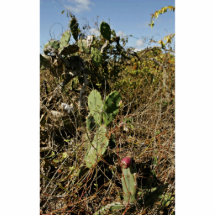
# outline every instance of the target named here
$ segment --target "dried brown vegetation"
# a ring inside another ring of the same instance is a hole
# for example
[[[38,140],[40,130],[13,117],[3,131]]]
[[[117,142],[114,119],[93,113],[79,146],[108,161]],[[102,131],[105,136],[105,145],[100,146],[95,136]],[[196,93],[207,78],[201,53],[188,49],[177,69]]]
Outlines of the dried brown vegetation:
[[[41,153],[40,164],[40,183],[41,205],[41,214],[54,215],[93,214],[108,203],[121,201],[122,193],[120,159],[128,155],[132,156],[136,164],[137,172],[137,203],[134,207],[127,206],[122,210],[109,214],[175,214],[175,97],[175,58],[171,51],[165,51],[157,47],[146,49],[137,53],[140,58],[131,58],[127,64],[118,64],[119,76],[115,81],[107,83],[99,89],[103,97],[113,90],[117,90],[122,98],[122,105],[118,114],[111,126],[107,135],[111,140],[107,151],[102,160],[94,167],[89,169],[84,166],[83,161],[86,152],[85,139],[84,135],[86,130],[85,120],[88,114],[87,105],[81,108],[79,104],[79,91],[81,87],[76,78],[70,81],[62,91],[58,87],[62,77],[53,77],[49,70],[41,70],[40,95],[40,140]],[[72,111],[66,112],[62,107],[62,103],[70,105]],[[86,90],[86,97],[93,88],[90,84]],[[109,88],[105,88],[108,83]]]

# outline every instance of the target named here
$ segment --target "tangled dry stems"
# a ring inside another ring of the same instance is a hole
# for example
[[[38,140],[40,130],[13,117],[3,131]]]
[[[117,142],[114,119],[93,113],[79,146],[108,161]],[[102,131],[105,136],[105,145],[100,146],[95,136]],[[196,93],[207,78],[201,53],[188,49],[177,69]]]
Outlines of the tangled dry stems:
[[[114,201],[118,202],[122,198],[120,159],[127,155],[131,155],[136,163],[138,174],[138,194],[137,203],[134,208],[127,208],[117,213],[120,214],[175,214],[175,206],[175,122],[174,64],[166,63],[169,59],[166,55],[166,59],[161,59],[162,67],[157,68],[159,76],[156,84],[150,84],[148,79],[146,83],[146,76],[132,75],[122,72],[121,80],[127,80],[129,76],[133,77],[135,84],[129,87],[117,82],[111,86],[112,89],[117,90],[121,93],[123,104],[119,114],[110,129],[110,133],[115,139],[113,146],[109,146],[106,156],[93,169],[86,169],[83,165],[83,159],[85,154],[86,148],[84,140],[85,124],[85,119],[88,113],[88,110],[80,110],[78,103],[79,94],[68,87],[62,92],[56,89],[60,81],[52,77],[48,71],[41,71],[41,155],[40,162],[41,184],[40,188],[41,198],[41,214],[47,214],[51,215],[60,214],[68,215],[75,214],[93,214],[100,208]],[[73,113],[69,114],[62,111],[60,106],[62,102],[74,105]],[[62,114],[59,117],[55,112]]]

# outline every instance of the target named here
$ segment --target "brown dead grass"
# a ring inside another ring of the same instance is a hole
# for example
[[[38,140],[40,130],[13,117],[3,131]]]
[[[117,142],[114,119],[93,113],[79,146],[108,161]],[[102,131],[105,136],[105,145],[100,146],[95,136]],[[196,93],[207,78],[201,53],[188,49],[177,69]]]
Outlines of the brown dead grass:
[[[109,130],[115,140],[114,146],[110,146],[103,160],[93,169],[86,169],[83,165],[83,160],[86,148],[84,143],[85,121],[88,111],[79,109],[78,104],[78,92],[71,90],[71,82],[63,92],[55,90],[60,80],[52,77],[49,71],[41,71],[41,123],[40,127],[41,135],[40,181],[41,205],[41,214],[55,215],[59,214],[63,215],[80,214],[92,214],[102,207],[114,201],[120,201],[122,198],[121,177],[121,171],[119,165],[119,160],[126,155],[132,155],[136,164],[138,176],[138,192],[137,203],[135,207],[125,209],[115,214],[136,214],[140,215],[145,214],[175,214],[175,101],[175,95],[174,91],[175,79],[174,62],[170,62],[170,57],[165,55],[159,59],[162,65],[156,67],[149,59],[150,70],[159,75],[155,77],[156,81],[152,83],[148,80],[149,74],[141,73],[146,68],[142,64],[135,68],[141,70],[130,75],[123,70],[120,81],[111,85],[111,89],[120,91],[122,97],[123,105],[115,121]],[[59,106],[62,102],[74,105],[74,110],[72,114],[64,113]],[[61,116],[53,116],[52,111],[60,112]],[[132,79],[128,83],[128,78]]]

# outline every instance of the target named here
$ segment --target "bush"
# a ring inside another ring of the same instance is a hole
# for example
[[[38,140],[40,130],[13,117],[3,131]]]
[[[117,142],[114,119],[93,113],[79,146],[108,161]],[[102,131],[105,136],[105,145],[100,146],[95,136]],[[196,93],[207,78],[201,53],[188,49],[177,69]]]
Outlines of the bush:
[[[131,49],[125,49],[123,43],[106,22],[101,23],[101,36],[88,37],[83,34],[75,17],[71,15],[71,19],[68,30],[63,34],[60,41],[49,41],[44,48],[44,52],[41,56],[40,109],[40,144],[41,148],[40,171],[41,214],[94,214],[102,208],[111,214],[174,214],[175,186],[175,137],[174,133],[175,125],[175,57],[171,50],[166,50],[159,47],[151,47],[136,53]],[[128,155],[132,157],[136,167],[137,192],[135,205],[127,205],[122,208],[123,195],[121,177],[120,159]],[[97,106],[88,103],[87,97],[94,102],[93,92],[97,97]],[[87,158],[91,152],[92,158],[91,163],[86,165]],[[102,155],[97,155],[98,145],[102,151]],[[74,43],[70,44],[70,37],[74,38]],[[119,205],[121,208],[112,208]]]

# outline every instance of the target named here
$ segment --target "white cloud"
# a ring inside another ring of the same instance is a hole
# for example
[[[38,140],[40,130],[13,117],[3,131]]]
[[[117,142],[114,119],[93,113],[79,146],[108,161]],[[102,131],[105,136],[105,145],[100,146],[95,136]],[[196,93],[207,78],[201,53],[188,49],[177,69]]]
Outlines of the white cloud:
[[[99,30],[95,28],[92,28],[88,31],[90,31],[90,33],[96,36],[99,36],[100,34]]]
[[[119,31],[115,34],[117,34],[117,36],[124,37],[126,36],[124,32],[123,31]]]
[[[136,46],[138,47],[142,47],[144,44],[144,40],[142,39],[138,39],[136,42]]]
[[[79,13],[83,11],[89,10],[90,8],[90,4],[91,4],[90,0],[63,0],[64,7],[69,10],[73,13]]]

